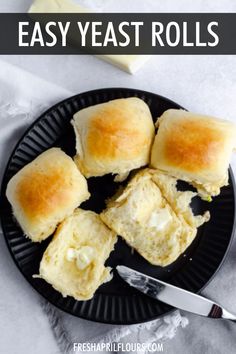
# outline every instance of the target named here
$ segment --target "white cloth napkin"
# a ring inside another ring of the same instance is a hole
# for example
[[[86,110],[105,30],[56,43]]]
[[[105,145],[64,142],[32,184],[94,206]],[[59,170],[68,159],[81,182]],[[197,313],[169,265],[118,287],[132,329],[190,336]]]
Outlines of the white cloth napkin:
[[[27,127],[47,108],[51,105],[73,94],[64,89],[42,80],[25,71],[1,61],[0,64],[0,136],[0,163],[1,167],[0,174],[1,179],[8,159],[15,145]],[[180,315],[178,310],[160,319],[140,325],[124,326],[114,326],[94,323],[71,316],[60,311],[40,297],[39,305],[47,316],[58,345],[62,353],[70,353],[73,348],[73,342],[129,342],[138,342],[147,343],[161,341],[174,337],[178,327],[185,327],[189,321]],[[14,298],[10,295],[16,291],[12,287],[12,278],[11,281],[4,272],[4,287],[8,301]],[[16,331],[14,319],[12,322],[12,331]],[[6,252],[6,248],[0,248],[0,260],[2,251]],[[26,287],[26,282],[22,282],[19,286]],[[3,238],[2,231],[0,230],[1,238]],[[25,307],[27,308],[27,301],[25,301]],[[4,268],[6,264],[0,265]],[[1,298],[0,300],[0,309],[1,307]],[[20,301],[24,301],[23,297]]]

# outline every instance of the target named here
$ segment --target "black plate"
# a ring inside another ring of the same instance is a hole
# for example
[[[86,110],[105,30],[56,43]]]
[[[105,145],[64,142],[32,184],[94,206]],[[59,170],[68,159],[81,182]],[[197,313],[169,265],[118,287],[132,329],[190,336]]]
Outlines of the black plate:
[[[44,297],[53,304],[63,310],[76,316],[95,321],[116,324],[129,324],[142,322],[154,319],[170,311],[171,307],[147,297],[129,286],[115,273],[112,281],[100,287],[91,301],[79,302],[70,297],[64,298],[42,279],[32,279],[32,275],[38,273],[40,260],[44,251],[50,240],[49,239],[40,244],[34,243],[24,237],[22,232],[13,218],[10,206],[5,196],[6,185],[12,176],[26,164],[33,160],[36,156],[52,146],[59,146],[72,157],[75,153],[75,140],[70,121],[74,113],[85,107],[117,98],[136,96],[142,99],[149,105],[154,119],[170,108],[182,108],[177,104],[156,94],[133,89],[113,88],[86,92],[67,99],[51,108],[46,112],[31,126],[18,143],[11,156],[4,175],[1,193],[1,217],[4,234],[13,259],[22,273],[31,285]],[[200,228],[196,238],[184,255],[180,256],[176,262],[164,268],[151,265],[135,252],[131,254],[131,249],[120,239],[106,264],[114,267],[119,264],[123,264],[193,292],[198,292],[208,283],[223,261],[231,241],[234,224],[234,214],[235,208],[233,175],[230,170],[230,184],[222,189],[220,196],[216,197],[212,203],[206,203],[195,197],[192,204],[195,212],[199,213],[209,208],[211,215],[211,220]],[[100,212],[103,208],[105,199],[114,193],[117,187],[111,175],[88,179],[89,189],[92,195],[91,199],[82,205],[83,208]],[[185,189],[186,185],[182,183],[179,187]]]

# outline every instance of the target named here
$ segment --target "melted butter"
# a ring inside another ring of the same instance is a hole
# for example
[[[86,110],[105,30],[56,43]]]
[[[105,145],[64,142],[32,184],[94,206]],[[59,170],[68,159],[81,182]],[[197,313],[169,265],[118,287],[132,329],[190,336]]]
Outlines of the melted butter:
[[[84,246],[77,250],[73,248],[69,248],[67,251],[66,255],[66,259],[70,262],[75,261],[78,269],[81,270],[85,269],[93,260],[95,256],[95,249],[89,246]]]
[[[86,268],[93,260],[95,255],[94,249],[93,248],[88,246],[83,246],[85,247],[80,248],[77,252],[76,264],[78,269],[82,270]]]
[[[172,219],[172,217],[168,209],[166,208],[164,208],[157,211],[153,211],[151,214],[147,224],[149,228],[154,228],[158,231],[163,230],[169,223]]]
[[[76,250],[74,248],[70,248],[67,250],[66,257],[67,261],[72,262],[75,258],[76,260]]]

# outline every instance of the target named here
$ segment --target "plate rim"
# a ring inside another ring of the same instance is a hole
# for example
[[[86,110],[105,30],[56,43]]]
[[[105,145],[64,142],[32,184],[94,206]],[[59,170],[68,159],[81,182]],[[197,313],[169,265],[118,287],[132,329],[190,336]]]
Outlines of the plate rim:
[[[84,95],[89,95],[106,90],[111,90],[134,91],[149,95],[153,95],[171,104],[177,105],[181,109],[186,110],[186,109],[174,101],[166,97],[153,92],[134,88],[114,87],[105,87],[102,88],[85,91],[66,98],[54,104],[40,114],[40,116],[33,121],[18,140],[15,145],[9,157],[5,166],[1,182],[0,196],[2,197],[5,193],[6,179],[6,172],[9,168],[12,159],[18,147],[34,126],[45,116],[49,113],[67,102]],[[129,325],[150,322],[170,314],[179,309],[171,306],[171,309],[164,313],[159,315],[155,315],[149,318],[148,320],[130,321],[126,323],[118,321],[103,321],[95,319],[89,319],[82,315],[79,316],[64,308],[60,305],[54,303],[44,295],[42,291],[38,289],[34,283],[29,282],[27,275],[25,275],[17,261],[11,248],[7,238],[2,216],[2,207],[0,202],[0,213],[1,225],[6,245],[13,261],[23,277],[34,291],[56,308],[72,316],[88,321],[98,323],[108,324],[116,326],[119,325]],[[232,245],[234,239],[236,226],[236,183],[233,171],[230,164],[228,170],[230,177],[232,186],[234,203],[234,214],[231,234],[229,240],[226,250],[218,266],[212,275],[208,280],[195,294],[200,294],[209,284],[217,274],[223,265],[227,257]]]

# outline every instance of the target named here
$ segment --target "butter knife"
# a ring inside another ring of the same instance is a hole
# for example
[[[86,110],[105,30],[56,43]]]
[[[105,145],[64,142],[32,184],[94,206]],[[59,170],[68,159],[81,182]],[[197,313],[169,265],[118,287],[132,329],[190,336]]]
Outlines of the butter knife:
[[[128,284],[149,296],[160,301],[170,305],[176,308],[190,312],[198,315],[205,316],[211,318],[218,318],[227,319],[232,321],[236,321],[236,315],[229,312],[224,308],[220,305],[206,298],[188,291],[151,277],[129,268],[125,266],[117,266],[116,268],[119,274]]]

